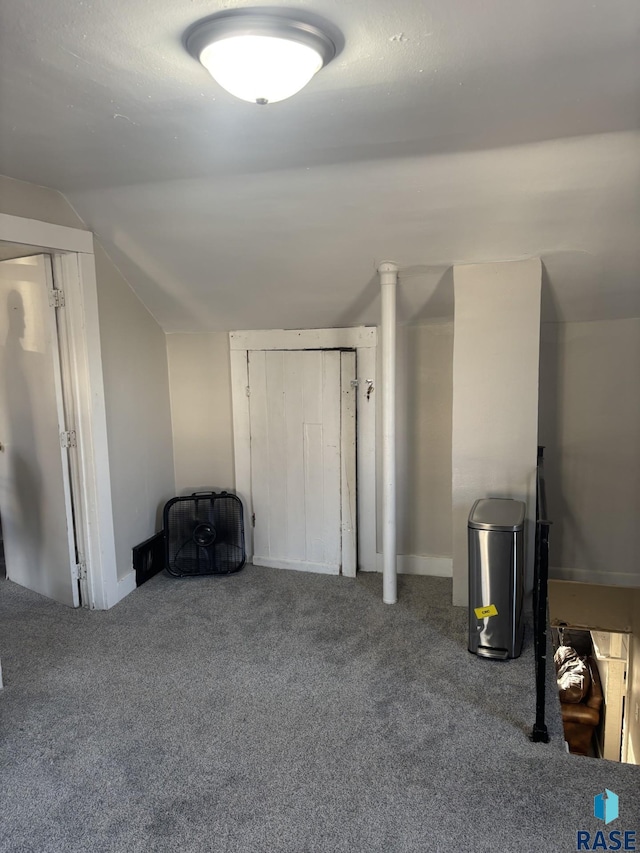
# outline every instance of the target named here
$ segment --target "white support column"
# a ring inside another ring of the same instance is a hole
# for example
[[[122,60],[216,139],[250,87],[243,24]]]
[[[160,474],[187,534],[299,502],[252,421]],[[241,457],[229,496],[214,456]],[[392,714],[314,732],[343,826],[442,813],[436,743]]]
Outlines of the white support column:
[[[383,603],[392,604],[397,603],[396,482],[396,444],[395,437],[396,415],[395,401],[396,395],[396,296],[398,267],[395,263],[384,262],[378,268],[381,283],[382,391],[382,483],[383,497],[382,520],[383,584]]]

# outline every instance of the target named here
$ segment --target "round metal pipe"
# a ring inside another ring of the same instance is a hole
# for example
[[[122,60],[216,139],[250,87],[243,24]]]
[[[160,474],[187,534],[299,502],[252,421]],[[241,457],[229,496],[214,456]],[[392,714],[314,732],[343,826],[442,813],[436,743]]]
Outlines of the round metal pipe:
[[[398,272],[398,265],[386,261],[378,267],[381,287],[382,399],[382,489],[383,495],[382,518],[383,584],[383,603],[392,604],[397,603],[397,544],[396,521],[396,441],[395,437],[396,425],[396,296]]]

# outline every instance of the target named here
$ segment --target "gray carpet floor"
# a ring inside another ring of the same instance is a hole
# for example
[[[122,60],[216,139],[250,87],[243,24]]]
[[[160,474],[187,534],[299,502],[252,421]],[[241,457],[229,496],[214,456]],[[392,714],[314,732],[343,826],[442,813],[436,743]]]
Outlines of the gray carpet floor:
[[[68,610],[5,581],[0,584],[0,647],[6,687],[0,695],[0,851],[30,852],[189,853],[356,851],[573,851],[577,830],[605,828],[593,818],[593,796],[607,787],[620,796],[620,819],[607,828],[640,829],[640,768],[565,754],[555,695],[551,697],[551,744],[531,744],[526,737],[534,718],[534,675],[530,631],[522,658],[507,662],[484,661],[466,652],[466,612],[450,606],[451,582],[443,578],[401,577],[398,605],[382,605],[380,575],[361,575],[355,580],[248,567],[236,576],[179,581],[160,574],[107,613]]]

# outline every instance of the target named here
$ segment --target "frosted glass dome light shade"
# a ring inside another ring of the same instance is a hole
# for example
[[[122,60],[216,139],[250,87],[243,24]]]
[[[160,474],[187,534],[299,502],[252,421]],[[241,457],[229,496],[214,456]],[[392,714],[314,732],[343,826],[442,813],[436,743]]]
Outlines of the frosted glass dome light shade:
[[[200,60],[220,86],[235,96],[246,101],[258,103],[272,103],[286,99],[301,90],[322,66],[322,58],[316,51],[305,45],[283,39],[267,36],[244,35],[222,39],[205,48],[200,56]]]
[[[274,103],[290,97],[300,91],[335,54],[333,42],[323,33],[312,26],[276,16],[235,14],[217,17],[194,27],[187,39],[187,48],[205,67],[221,87],[242,100],[260,104]]]

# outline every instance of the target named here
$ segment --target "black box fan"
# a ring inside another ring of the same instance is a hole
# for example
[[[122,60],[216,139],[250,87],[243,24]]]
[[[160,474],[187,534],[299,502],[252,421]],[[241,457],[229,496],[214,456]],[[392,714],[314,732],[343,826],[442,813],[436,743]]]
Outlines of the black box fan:
[[[166,503],[163,513],[167,570],[172,575],[178,577],[234,573],[244,566],[246,558],[244,539],[243,510],[241,500],[235,495],[224,492],[204,492],[171,499]]]

